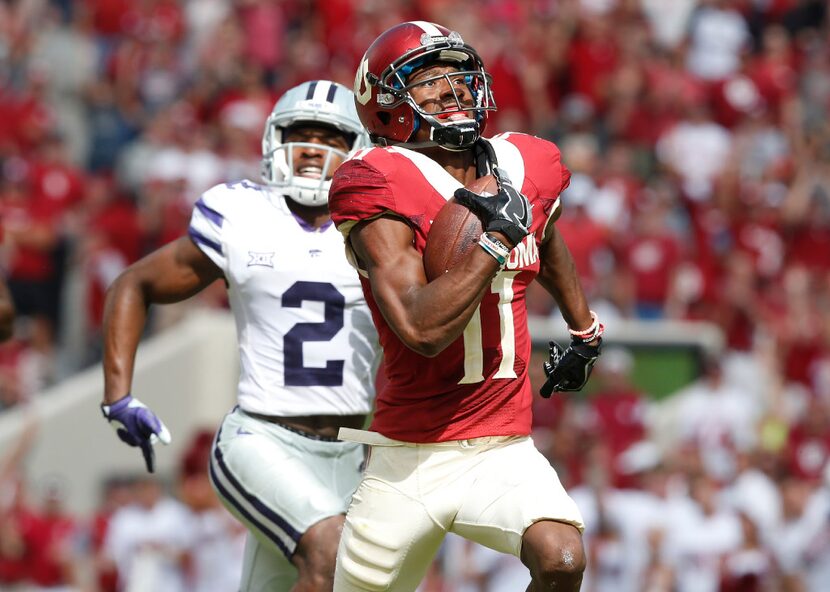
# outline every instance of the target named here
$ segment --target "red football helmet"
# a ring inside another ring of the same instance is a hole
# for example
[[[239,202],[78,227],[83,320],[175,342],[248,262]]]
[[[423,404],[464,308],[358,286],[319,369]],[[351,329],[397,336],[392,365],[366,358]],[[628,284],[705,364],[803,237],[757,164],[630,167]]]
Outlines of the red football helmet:
[[[357,111],[373,142],[383,145],[394,144],[415,147],[415,143],[410,142],[413,135],[424,122],[430,126],[430,142],[420,143],[416,146],[437,145],[450,150],[462,150],[471,146],[483,134],[487,121],[487,112],[497,108],[491,90],[492,78],[485,70],[481,59],[475,50],[464,42],[459,34],[439,25],[423,21],[413,21],[397,25],[384,32],[371,44],[361,61],[356,76],[354,89]],[[412,71],[434,61],[458,64],[459,70],[424,80],[418,80],[418,84],[444,77],[453,87],[451,78],[463,77],[473,99],[473,105],[462,105],[457,93],[455,106],[435,113],[426,113],[412,98],[407,80]],[[436,116],[460,111],[474,113],[474,119],[442,119]]]

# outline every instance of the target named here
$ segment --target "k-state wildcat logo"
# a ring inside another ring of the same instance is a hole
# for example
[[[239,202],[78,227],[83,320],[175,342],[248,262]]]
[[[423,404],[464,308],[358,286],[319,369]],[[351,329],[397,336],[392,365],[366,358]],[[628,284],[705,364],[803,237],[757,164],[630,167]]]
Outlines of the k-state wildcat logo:
[[[247,264],[248,267],[255,266],[261,266],[274,268],[273,259],[275,252],[259,252],[249,251],[248,253],[250,258]]]

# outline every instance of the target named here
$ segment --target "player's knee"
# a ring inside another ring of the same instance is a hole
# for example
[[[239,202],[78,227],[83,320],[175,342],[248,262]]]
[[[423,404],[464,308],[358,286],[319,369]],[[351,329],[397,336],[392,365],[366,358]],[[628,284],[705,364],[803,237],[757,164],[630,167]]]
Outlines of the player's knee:
[[[554,582],[575,580],[580,579],[585,569],[586,563],[585,554],[581,540],[576,540],[570,543],[549,550],[541,563],[541,575],[544,580]]]
[[[307,573],[299,577],[297,582],[291,590],[306,592],[328,592],[332,590],[333,586],[333,570],[331,574],[315,573]]]
[[[336,553],[343,522],[343,516],[335,516],[319,522],[308,529],[303,535],[292,558],[292,563],[297,567],[299,576],[298,580],[299,588],[303,590],[314,591],[323,591],[331,589],[335,569]]]
[[[331,590],[333,584],[335,569],[335,563],[334,556],[329,557],[328,556],[320,558],[323,560],[306,563],[301,569],[298,565],[298,581],[295,590],[301,590],[304,592],[326,592]]]
[[[566,586],[570,584],[578,585],[581,580],[586,564],[585,553],[581,535],[575,527],[566,524],[547,522],[544,529],[538,528],[527,541],[523,558],[530,569],[534,580],[553,585]]]

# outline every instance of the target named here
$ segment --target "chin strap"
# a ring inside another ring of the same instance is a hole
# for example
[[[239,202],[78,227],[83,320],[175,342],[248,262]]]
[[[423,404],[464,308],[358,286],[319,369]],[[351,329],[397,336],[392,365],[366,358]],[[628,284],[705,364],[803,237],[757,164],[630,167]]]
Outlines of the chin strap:
[[[434,141],[437,145],[450,150],[464,150],[473,146],[480,136],[480,127],[477,121],[469,120],[464,123],[453,125],[430,126],[430,139]]]
[[[486,138],[480,138],[477,143],[483,150],[491,167],[491,171],[497,182],[497,185],[501,188],[503,184],[511,184],[511,181],[506,170],[498,166],[498,160],[494,149],[491,143]]]
[[[398,146],[410,149],[437,147],[450,151],[463,151],[473,147],[480,138],[480,126],[478,122],[473,120],[468,120],[462,123],[450,125],[446,124],[434,123],[427,118],[422,117],[430,126],[430,140],[419,142],[404,142],[392,141],[386,138],[370,134],[371,141],[375,144],[381,146]]]

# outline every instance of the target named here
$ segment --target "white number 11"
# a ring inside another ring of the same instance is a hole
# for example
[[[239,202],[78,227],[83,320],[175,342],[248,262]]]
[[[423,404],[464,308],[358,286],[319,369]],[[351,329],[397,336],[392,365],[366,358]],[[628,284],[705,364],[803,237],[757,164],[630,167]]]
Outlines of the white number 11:
[[[515,356],[515,334],[512,304],[514,294],[513,289],[513,281],[518,271],[500,272],[491,283],[491,292],[499,295],[498,309],[500,320],[500,344],[502,355],[498,369],[492,378],[517,378],[514,370]],[[458,384],[472,384],[484,381],[483,370],[484,361],[483,354],[481,317],[479,305],[464,330],[463,337],[465,354],[464,365],[464,375]]]

